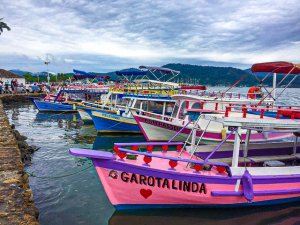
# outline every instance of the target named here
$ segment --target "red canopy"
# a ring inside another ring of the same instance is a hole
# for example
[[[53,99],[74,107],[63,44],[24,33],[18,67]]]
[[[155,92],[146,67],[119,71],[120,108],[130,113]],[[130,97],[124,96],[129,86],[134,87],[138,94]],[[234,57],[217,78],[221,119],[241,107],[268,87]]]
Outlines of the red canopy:
[[[277,62],[272,62],[253,64],[252,68],[251,66],[251,71],[254,72],[266,72],[281,73],[288,74],[286,73],[295,74],[300,74],[300,68],[299,64],[297,65],[296,65],[292,63],[281,61]]]

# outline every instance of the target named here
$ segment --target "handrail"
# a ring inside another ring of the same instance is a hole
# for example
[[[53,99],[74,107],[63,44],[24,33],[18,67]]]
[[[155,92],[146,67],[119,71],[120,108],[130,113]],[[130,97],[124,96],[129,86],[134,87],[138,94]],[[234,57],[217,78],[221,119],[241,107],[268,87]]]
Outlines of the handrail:
[[[198,90],[180,90],[179,89],[178,94],[186,94],[200,96],[205,96],[223,98],[227,98],[225,97],[241,99],[246,98],[244,99],[249,99],[249,93],[245,92],[224,92],[216,91]],[[261,93],[251,93],[252,97],[253,95],[256,96],[252,99],[258,99],[260,100],[265,95],[261,96]],[[263,92],[262,94],[264,94]]]
[[[122,148],[117,149],[121,152],[124,152],[137,155],[143,155],[148,157],[152,157],[166,159],[174,161],[178,161],[191,163],[203,165],[207,165],[218,166],[227,167],[230,172],[228,173],[231,174],[230,167],[227,163],[219,162],[212,162],[201,160],[203,161],[197,160],[188,159],[173,157],[164,155],[160,155],[152,153],[135,151],[136,150],[130,150],[123,148]]]
[[[219,149],[220,149],[220,148],[227,140],[237,129],[236,127],[235,129],[234,129],[228,134],[224,140],[221,140],[223,141],[219,143],[217,147],[216,145],[216,147],[204,160],[204,162],[207,162],[208,158],[209,160],[211,156]]]
[[[281,114],[282,115],[284,116],[283,112],[290,112],[291,114],[287,116],[292,118],[290,119],[294,119],[296,115],[296,113],[300,113],[300,108],[298,109],[297,107],[296,109],[290,108],[276,107],[271,108],[265,107],[266,108],[252,107],[246,107],[246,105],[242,106],[226,106],[225,114],[225,118],[229,116],[229,112],[231,112],[231,108],[235,108],[242,109],[241,111],[233,111],[236,112],[242,112],[243,114],[243,118],[246,118],[246,116],[249,108],[250,109],[253,111],[257,111],[260,112],[260,118],[263,119],[265,114],[263,113],[272,111],[270,112],[276,113],[276,119],[279,119]]]
[[[168,143],[169,143],[183,131],[192,121],[187,121],[189,122],[185,124],[174,136],[169,139]]]
[[[152,146],[169,145],[182,145],[185,143],[181,142],[136,142],[132,143],[114,143],[114,146],[120,147],[123,146]]]

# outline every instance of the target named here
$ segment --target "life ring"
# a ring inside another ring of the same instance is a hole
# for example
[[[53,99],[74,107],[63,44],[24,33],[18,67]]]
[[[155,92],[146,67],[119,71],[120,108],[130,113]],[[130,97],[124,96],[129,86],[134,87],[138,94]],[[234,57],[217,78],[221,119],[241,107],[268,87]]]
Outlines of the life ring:
[[[257,98],[258,97],[262,97],[258,95],[261,94],[261,88],[256,86],[253,86],[249,88],[248,93],[248,98],[253,99]]]

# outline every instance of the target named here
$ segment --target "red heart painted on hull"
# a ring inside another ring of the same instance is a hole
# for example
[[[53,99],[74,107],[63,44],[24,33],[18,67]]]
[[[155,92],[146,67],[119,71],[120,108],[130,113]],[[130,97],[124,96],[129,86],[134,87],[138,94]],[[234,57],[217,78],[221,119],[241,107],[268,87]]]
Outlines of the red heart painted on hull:
[[[146,199],[152,195],[152,190],[148,189],[141,189],[140,192],[141,195]]]
[[[171,168],[175,168],[177,165],[177,161],[171,161],[173,160],[169,161],[169,164]]]
[[[152,160],[152,158],[147,156],[144,156],[144,159],[143,159],[146,164],[149,164]]]
[[[196,164],[195,163],[194,168],[197,172],[198,171],[202,170],[202,165]]]
[[[122,159],[126,157],[128,155],[124,152],[119,152],[117,153],[120,158]]]

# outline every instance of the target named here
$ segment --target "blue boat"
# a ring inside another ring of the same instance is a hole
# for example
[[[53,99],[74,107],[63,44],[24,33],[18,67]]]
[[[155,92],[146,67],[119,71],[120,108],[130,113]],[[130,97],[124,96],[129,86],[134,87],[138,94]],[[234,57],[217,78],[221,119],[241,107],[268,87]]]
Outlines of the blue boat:
[[[43,99],[32,98],[32,100],[35,105],[38,109],[39,111],[46,112],[77,112],[76,105],[77,103],[82,101],[82,99],[78,99],[66,101],[62,101],[61,97],[64,93],[69,94],[83,94],[84,97],[86,94],[90,95],[94,95],[96,96],[100,94],[103,94],[104,91],[98,91],[86,89],[79,90],[75,89],[61,89],[56,96],[52,97],[47,96]]]
[[[76,106],[72,104],[69,103],[55,102],[46,101],[41,99],[33,99],[33,101],[35,105],[38,109],[39,111],[48,112],[76,112]]]
[[[139,127],[134,119],[135,118],[127,118],[117,114],[108,112],[109,111],[103,111],[99,110],[97,111],[91,111],[91,116],[95,127],[97,131],[97,132],[106,133],[118,132],[135,133],[139,133],[141,132]]]
[[[174,105],[175,101],[170,99],[164,96],[153,96],[149,97],[149,95],[145,96],[137,95],[128,95],[122,97],[123,101],[127,101],[127,105],[125,106],[111,105],[113,106],[100,109],[91,108],[87,109],[88,108],[84,109],[86,113],[90,115],[96,129],[98,133],[106,132],[104,133],[111,132],[141,133],[141,131],[135,120],[132,115],[130,110],[146,110],[160,114],[167,115],[165,114],[170,114],[173,108],[169,106]]]

